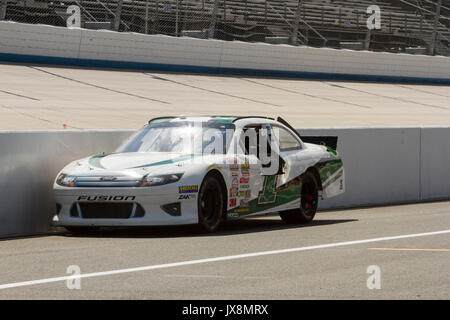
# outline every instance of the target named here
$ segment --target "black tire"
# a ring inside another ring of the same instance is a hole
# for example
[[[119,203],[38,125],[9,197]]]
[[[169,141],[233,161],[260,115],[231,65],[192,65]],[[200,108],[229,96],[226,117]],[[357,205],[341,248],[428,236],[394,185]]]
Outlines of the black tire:
[[[315,175],[311,171],[307,171],[303,176],[301,181],[301,185],[300,206],[298,209],[287,210],[279,213],[283,221],[289,224],[301,224],[308,223],[312,221],[316,213],[318,204],[318,184]]]
[[[101,227],[97,227],[91,226],[93,227],[75,226],[65,226],[65,230],[66,228],[71,234],[76,235],[87,235],[92,234],[99,230],[100,228]]]
[[[207,175],[202,183],[198,196],[198,212],[199,224],[205,232],[213,232],[218,229],[223,219],[226,208],[224,204],[224,196],[222,183],[213,175]]]

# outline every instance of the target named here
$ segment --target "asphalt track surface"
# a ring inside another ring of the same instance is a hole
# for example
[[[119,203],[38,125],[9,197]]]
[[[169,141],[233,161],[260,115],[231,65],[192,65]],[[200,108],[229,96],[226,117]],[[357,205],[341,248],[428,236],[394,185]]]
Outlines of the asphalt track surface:
[[[276,216],[268,216],[226,223],[218,234],[203,234],[192,226],[110,229],[88,236],[74,236],[67,232],[47,236],[0,241],[0,299],[243,299],[450,299],[450,202],[431,203],[336,211],[319,212],[313,223],[306,225],[286,225]],[[81,289],[68,289],[66,285],[69,276],[66,272],[69,265],[78,265],[81,272]],[[372,265],[379,266],[381,274],[380,289],[367,289],[367,268]]]
[[[240,115],[281,116],[289,121],[295,127],[345,127],[450,125],[450,97],[449,86],[323,81],[202,75],[110,70],[99,70],[31,65],[16,65],[0,64],[0,130],[30,130],[63,129],[65,124],[67,129],[137,129],[151,118],[166,115]]]

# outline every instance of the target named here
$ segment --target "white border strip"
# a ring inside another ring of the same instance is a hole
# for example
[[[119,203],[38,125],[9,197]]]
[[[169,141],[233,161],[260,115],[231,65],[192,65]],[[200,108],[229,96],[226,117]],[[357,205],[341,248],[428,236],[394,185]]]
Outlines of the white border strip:
[[[111,275],[160,269],[174,267],[197,264],[238,259],[261,256],[286,253],[320,249],[368,243],[391,240],[437,235],[450,233],[450,229],[444,230],[432,232],[411,234],[376,238],[326,244],[310,246],[276,250],[258,252],[235,255],[186,261],[171,263],[123,269],[100,272],[77,275],[65,276],[36,280],[21,282],[0,285],[0,289],[5,289],[49,283],[74,279],[107,276]]]

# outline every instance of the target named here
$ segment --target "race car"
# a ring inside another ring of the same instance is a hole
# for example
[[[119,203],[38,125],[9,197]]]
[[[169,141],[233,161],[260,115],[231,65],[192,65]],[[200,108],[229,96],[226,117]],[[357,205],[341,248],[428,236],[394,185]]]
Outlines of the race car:
[[[316,214],[319,198],[325,199],[344,193],[345,185],[343,162],[336,151],[328,146],[304,142],[298,132],[281,118],[222,116],[160,117],[151,120],[122,144],[115,152],[108,154],[103,153],[74,161],[61,170],[55,179],[54,190],[57,210],[52,225],[63,226],[73,233],[91,232],[105,226],[146,226],[199,224],[206,232],[215,232],[224,220],[238,219],[260,214],[279,213],[282,220],[290,224],[311,222]]]

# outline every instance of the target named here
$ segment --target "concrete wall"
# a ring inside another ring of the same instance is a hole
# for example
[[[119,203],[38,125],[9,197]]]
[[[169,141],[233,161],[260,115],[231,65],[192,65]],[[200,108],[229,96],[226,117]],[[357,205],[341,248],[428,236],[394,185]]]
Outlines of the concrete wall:
[[[337,150],[343,158],[346,177],[346,193],[338,197],[322,201],[319,207],[323,209],[346,207],[351,207],[392,204],[443,199],[450,199],[450,174],[448,168],[450,161],[450,127],[413,127],[409,128],[356,128],[316,129],[299,129],[300,134],[307,136],[338,136]]]
[[[217,73],[316,78],[422,82],[450,84],[450,57],[384,53],[306,47],[302,46],[275,45],[260,43],[233,42],[197,39],[184,37],[180,38],[158,35],[149,35],[57,27],[6,22],[0,22],[0,60],[7,61],[102,67]]]
[[[414,128],[344,128],[322,129],[300,129],[300,133],[305,136],[338,136],[337,149],[343,158],[346,175],[346,193],[338,197],[320,202],[320,208],[352,207],[400,203],[450,198],[450,181],[447,167],[450,162],[450,127],[419,127]],[[133,131],[72,131],[22,132],[0,132],[0,219],[0,237],[41,233],[48,231],[49,222],[55,209],[52,191],[53,180],[60,169],[71,161],[85,156],[114,150]]]
[[[58,172],[70,161],[93,154],[115,150],[120,142],[130,135],[130,131],[36,131],[0,132],[0,237],[34,234],[45,232],[49,230],[49,223],[55,211],[55,205],[52,194],[53,182]]]
[[[320,208],[350,207],[354,206],[387,204],[408,202],[421,200],[421,172],[423,168],[432,171],[434,169],[421,167],[421,128],[351,128],[347,129],[315,129],[299,130],[300,134],[307,136],[338,136],[337,150],[343,158],[346,178],[346,191],[344,195],[320,202]],[[427,157],[434,157],[434,137],[428,141],[430,153]],[[450,192],[446,195],[450,198]]]

